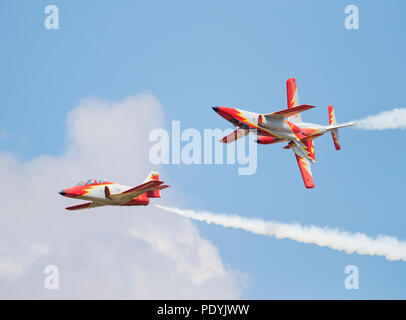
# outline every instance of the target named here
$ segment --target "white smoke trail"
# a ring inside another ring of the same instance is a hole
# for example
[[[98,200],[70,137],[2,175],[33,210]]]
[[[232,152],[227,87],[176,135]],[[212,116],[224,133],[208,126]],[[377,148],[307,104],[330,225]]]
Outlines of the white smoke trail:
[[[406,129],[406,108],[399,108],[401,109],[396,109],[389,111],[384,111],[376,115],[371,115],[357,121],[357,127],[362,129],[369,130],[374,130],[397,129]]]
[[[406,261],[406,241],[401,241],[394,237],[380,235],[376,238],[371,238],[361,233],[351,233],[325,227],[321,228],[316,226],[305,226],[295,223],[296,224],[281,223],[273,221],[266,221],[255,218],[246,218],[234,215],[216,214],[208,212],[200,212],[169,207],[159,205],[155,205],[160,209],[183,216],[197,220],[229,227],[241,229],[257,234],[268,236],[273,236],[279,239],[290,239],[304,243],[311,243],[323,247],[327,247],[350,254],[355,252],[361,255],[373,255],[382,256],[391,261],[400,260]]]

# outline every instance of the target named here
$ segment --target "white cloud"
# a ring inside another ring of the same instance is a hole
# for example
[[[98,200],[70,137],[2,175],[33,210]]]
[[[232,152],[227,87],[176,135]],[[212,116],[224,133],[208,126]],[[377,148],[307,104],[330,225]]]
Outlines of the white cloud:
[[[2,202],[0,218],[0,298],[212,298],[240,298],[241,287],[235,273],[225,268],[217,250],[211,243],[201,237],[192,223],[180,217],[169,215],[153,207],[106,207],[72,213],[65,210],[65,206],[80,203],[57,195],[60,190],[83,179],[98,177],[131,185],[141,183],[149,171],[158,168],[151,167],[148,158],[149,143],[148,136],[150,130],[163,125],[163,110],[158,100],[153,95],[139,95],[114,103],[97,99],[85,99],[68,115],[66,149],[61,156],[44,155],[22,163],[11,153],[0,153],[0,191]],[[44,269],[49,263],[59,267],[59,290],[49,291],[44,288]],[[162,199],[152,199],[156,203],[165,203],[165,197],[172,192],[167,188]],[[165,175],[161,173],[162,179],[170,183]]]
[[[14,280],[19,278],[23,276],[32,266],[40,257],[48,255],[49,251],[47,246],[39,243],[35,243],[30,245],[23,245],[18,248],[12,252],[8,252],[5,248],[0,252],[0,280]]]

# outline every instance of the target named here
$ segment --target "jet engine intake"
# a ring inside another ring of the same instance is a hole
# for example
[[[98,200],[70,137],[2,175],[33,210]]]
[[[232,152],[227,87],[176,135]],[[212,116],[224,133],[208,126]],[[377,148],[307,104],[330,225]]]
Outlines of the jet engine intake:
[[[111,194],[110,190],[108,186],[105,186],[104,190],[105,196],[108,200],[109,199]]]

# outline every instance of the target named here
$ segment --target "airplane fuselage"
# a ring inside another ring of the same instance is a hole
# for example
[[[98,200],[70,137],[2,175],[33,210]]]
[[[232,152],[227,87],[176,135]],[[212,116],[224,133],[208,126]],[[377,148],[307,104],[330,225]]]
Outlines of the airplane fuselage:
[[[115,194],[119,194],[131,188],[130,186],[109,182],[98,183],[95,181],[94,183],[90,184],[77,185],[71,188],[65,189],[59,193],[62,195],[72,198],[92,201],[109,205],[118,206],[123,205],[116,200],[110,197],[110,196]],[[149,199],[145,192],[129,201],[125,206],[142,205],[149,205]]]
[[[219,107],[217,113],[233,124],[236,127],[247,130],[256,130],[256,135],[266,137],[268,136],[273,138],[272,140],[266,139],[270,143],[275,143],[287,141],[300,140],[312,138],[313,139],[322,135],[328,131],[328,126],[325,126],[317,124],[290,121],[285,118],[269,119],[265,119],[261,114],[238,109],[225,107]]]

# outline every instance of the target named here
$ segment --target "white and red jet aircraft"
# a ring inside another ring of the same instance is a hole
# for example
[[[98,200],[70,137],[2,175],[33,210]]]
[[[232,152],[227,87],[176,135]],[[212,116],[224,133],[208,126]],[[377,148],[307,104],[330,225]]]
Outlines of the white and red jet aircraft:
[[[299,105],[296,82],[295,78],[287,79],[287,99],[288,109],[268,114],[260,114],[228,107],[212,107],[216,112],[235,126],[239,128],[229,135],[220,140],[220,142],[229,143],[246,136],[250,133],[250,130],[255,130],[258,137],[257,143],[262,144],[271,144],[283,142],[288,142],[284,149],[292,149],[295,154],[306,188],[314,188],[310,164],[315,162],[315,156],[313,140],[327,132],[331,132],[336,151],[341,149],[339,141],[338,130],[339,128],[356,125],[353,121],[339,125],[336,122],[333,106],[329,106],[329,125],[327,126],[302,122],[300,112],[314,108],[314,106],[306,105]]]
[[[66,210],[76,210],[99,207],[108,205],[117,206],[131,206],[148,205],[151,198],[160,198],[160,190],[169,187],[168,185],[164,185],[162,181],[159,181],[159,174],[155,172],[151,172],[141,185],[134,187],[118,184],[102,180],[91,179],[85,182],[80,182],[75,186],[58,192],[63,196],[77,199],[90,200],[91,202],[84,203],[79,205],[67,207]]]

